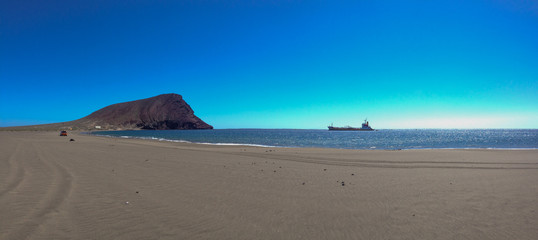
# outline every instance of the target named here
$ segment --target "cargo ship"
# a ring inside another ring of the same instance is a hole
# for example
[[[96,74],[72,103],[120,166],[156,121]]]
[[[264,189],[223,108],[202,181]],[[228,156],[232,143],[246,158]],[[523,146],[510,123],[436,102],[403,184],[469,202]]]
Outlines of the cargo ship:
[[[369,123],[366,118],[363,123],[361,128],[357,128],[349,126],[341,127],[333,127],[331,123],[331,126],[328,126],[328,130],[331,131],[374,131],[374,129],[369,126]]]

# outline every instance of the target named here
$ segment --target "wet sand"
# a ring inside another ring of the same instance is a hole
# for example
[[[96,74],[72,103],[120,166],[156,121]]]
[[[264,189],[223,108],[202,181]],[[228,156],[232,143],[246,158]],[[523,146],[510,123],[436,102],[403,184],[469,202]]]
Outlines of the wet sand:
[[[0,132],[0,239],[486,239],[538,239],[538,150],[407,150],[403,151],[271,148],[236,146],[217,146],[89,136],[77,134],[61,137],[55,132]]]

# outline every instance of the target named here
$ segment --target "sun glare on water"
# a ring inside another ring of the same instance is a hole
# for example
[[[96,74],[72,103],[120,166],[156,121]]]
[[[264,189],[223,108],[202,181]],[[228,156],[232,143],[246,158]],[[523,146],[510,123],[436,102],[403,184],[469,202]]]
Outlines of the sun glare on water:
[[[429,128],[452,129],[465,129],[488,128],[513,128],[517,127],[510,123],[510,119],[501,117],[455,117],[451,118],[434,118],[412,119],[404,120],[399,122],[395,124],[393,128]]]

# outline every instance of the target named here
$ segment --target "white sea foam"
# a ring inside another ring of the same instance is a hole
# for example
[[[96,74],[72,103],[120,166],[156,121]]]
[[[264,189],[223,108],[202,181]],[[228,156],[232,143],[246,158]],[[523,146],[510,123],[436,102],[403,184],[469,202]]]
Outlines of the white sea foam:
[[[538,130],[534,129],[520,130],[387,130],[379,131],[374,134],[365,134],[354,132],[332,132],[324,130],[270,129],[221,129],[223,130],[200,131],[176,131],[172,130],[166,131],[124,131],[93,133],[100,136],[142,139],[183,143],[190,143],[210,145],[233,146],[280,147],[355,149],[389,150],[436,149],[481,149],[504,150],[529,150],[538,149]]]
[[[116,136],[101,134],[94,134],[92,135],[107,137],[114,138],[135,139],[149,140],[160,141],[170,142],[181,143],[187,143],[198,144],[207,145],[228,146],[244,146],[259,147],[272,148],[277,147],[279,146],[274,146],[257,144],[253,144],[233,143],[220,143],[198,142],[193,142],[184,140],[170,139],[153,137],[149,137],[127,136]]]
[[[260,147],[273,148],[278,146],[261,145],[259,144],[251,144],[233,143],[214,143],[198,142],[194,142],[197,144],[212,145],[229,146],[247,146]]]

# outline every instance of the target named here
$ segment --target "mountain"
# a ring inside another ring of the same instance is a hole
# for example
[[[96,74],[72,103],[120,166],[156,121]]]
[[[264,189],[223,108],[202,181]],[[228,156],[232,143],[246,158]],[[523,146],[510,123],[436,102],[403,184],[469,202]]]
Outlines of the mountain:
[[[146,129],[158,130],[179,129],[213,129],[213,127],[194,115],[194,111],[183,99],[181,95],[175,94],[162,94],[155,97],[110,105],[92,113],[84,118],[68,122],[29,126],[24,128],[28,130],[55,130],[62,129],[85,130],[123,130]]]

